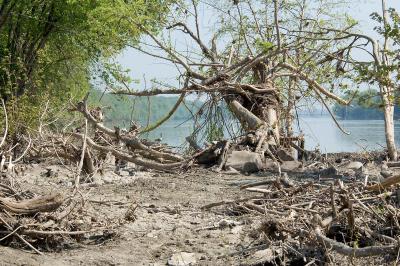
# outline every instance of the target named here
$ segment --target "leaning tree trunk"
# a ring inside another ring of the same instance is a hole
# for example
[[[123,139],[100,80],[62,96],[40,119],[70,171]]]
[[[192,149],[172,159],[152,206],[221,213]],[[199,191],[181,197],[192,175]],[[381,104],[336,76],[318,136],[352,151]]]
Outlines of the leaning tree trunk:
[[[269,136],[272,130],[272,136],[268,137],[267,140],[268,144],[275,145],[280,145],[280,121],[279,113],[281,109],[279,95],[275,88],[274,84],[267,77],[266,73],[269,66],[264,62],[253,66],[252,70],[253,74],[252,78],[254,83],[252,86],[259,90],[268,90],[268,93],[246,92],[239,94],[237,94],[233,102],[230,97],[225,98],[230,101],[228,103],[231,109],[235,114],[237,118],[241,121],[243,128],[260,131],[261,130],[265,131],[260,133],[264,136]]]
[[[267,94],[247,93],[244,95],[237,94],[234,98],[227,98],[228,104],[231,110],[241,123],[242,127],[247,130],[265,130],[270,132],[262,132],[266,137],[272,130],[272,138],[268,139],[269,144],[279,145],[280,141],[280,128],[279,117],[280,103],[276,92],[273,91]],[[267,87],[272,88],[272,84],[255,84],[256,88],[265,88]]]

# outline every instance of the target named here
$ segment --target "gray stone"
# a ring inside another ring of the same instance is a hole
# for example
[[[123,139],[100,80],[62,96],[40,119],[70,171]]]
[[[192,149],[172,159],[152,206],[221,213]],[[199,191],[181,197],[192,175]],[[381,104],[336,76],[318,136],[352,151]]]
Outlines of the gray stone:
[[[380,173],[382,177],[387,178],[393,175],[393,172],[388,170],[382,170]]]
[[[197,261],[197,257],[195,253],[180,252],[172,255],[170,259],[168,259],[167,265],[172,266],[184,266],[195,265]]]
[[[347,169],[356,170],[354,171],[362,169],[363,165],[361,162],[355,161],[354,162],[350,162],[347,164],[343,166]]]
[[[296,160],[295,157],[286,150],[284,149],[279,149],[276,153],[277,156],[283,161],[294,161]]]
[[[281,171],[292,171],[301,167],[302,165],[302,163],[298,161],[284,161],[281,165]]]
[[[338,170],[334,167],[333,166],[329,167],[325,169],[320,170],[319,173],[318,173],[321,178],[330,178],[336,176],[338,174]]]
[[[115,179],[111,176],[110,175],[106,175],[101,178],[104,183],[106,184],[110,184],[114,183]]]
[[[272,171],[278,171],[279,169],[279,164],[276,162],[272,160],[266,160],[266,162],[264,164],[264,169]]]
[[[246,151],[232,151],[232,153],[228,155],[228,158],[226,163],[226,167],[231,167],[241,172],[246,172],[248,173],[255,172],[259,171],[263,169],[263,161],[260,154],[254,152]]]
[[[258,265],[271,264],[275,265],[275,259],[283,254],[281,249],[274,249],[268,248],[266,249],[257,251],[251,256],[247,262],[248,265]]]
[[[254,259],[256,263],[271,263],[275,257],[274,254],[273,250],[268,248],[268,249],[256,251],[253,255],[253,259]]]

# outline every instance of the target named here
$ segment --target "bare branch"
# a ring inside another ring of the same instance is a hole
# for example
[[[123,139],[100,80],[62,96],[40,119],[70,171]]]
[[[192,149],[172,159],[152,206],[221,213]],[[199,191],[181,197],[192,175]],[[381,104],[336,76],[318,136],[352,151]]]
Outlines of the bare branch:
[[[350,103],[349,102],[334,94],[330,92],[324,88],[313,79],[308,76],[308,75],[301,71],[297,68],[287,63],[280,63],[279,66],[283,67],[293,72],[298,75],[298,77],[307,82],[314,90],[319,92],[332,99],[343,105],[347,105]]]
[[[352,248],[345,244],[338,242],[323,235],[320,228],[316,228],[314,231],[316,236],[318,240],[324,244],[327,248],[332,249],[339,253],[347,256],[358,257],[381,256],[385,254],[397,254],[399,249],[399,245],[376,246],[372,246],[361,248]]]
[[[201,80],[205,80],[207,78],[202,75],[198,73],[191,69],[189,65],[186,63],[169,48],[164,45],[149,31],[144,27],[141,25],[139,25],[140,29],[148,35],[149,35],[158,46],[165,51],[174,59],[181,65],[185,68],[189,75],[193,77]]]

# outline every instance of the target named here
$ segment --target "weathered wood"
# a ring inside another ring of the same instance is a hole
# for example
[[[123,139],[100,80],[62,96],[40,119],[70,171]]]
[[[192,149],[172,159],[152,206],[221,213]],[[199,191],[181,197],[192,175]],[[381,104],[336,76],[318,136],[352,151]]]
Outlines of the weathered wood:
[[[400,175],[395,175],[390,177],[389,177],[384,180],[380,183],[378,184],[372,185],[366,188],[367,190],[372,191],[377,191],[382,190],[386,188],[396,184],[400,182]]]
[[[338,242],[323,235],[320,228],[316,228],[314,231],[317,238],[321,243],[323,243],[326,248],[331,249],[343,255],[354,257],[362,257],[377,256],[381,256],[387,254],[397,254],[399,249],[398,245],[376,246],[372,246],[361,248],[353,248],[343,243]]]
[[[154,157],[172,161],[176,162],[180,162],[184,160],[184,158],[178,155],[170,153],[166,153],[155,150],[145,145],[135,136],[131,136],[121,135],[118,130],[113,130],[105,126],[100,122],[95,119],[90,113],[87,108],[86,101],[86,95],[85,99],[77,104],[76,109],[77,111],[81,112],[88,121],[90,123],[97,129],[106,134],[114,138],[123,142],[130,148],[134,150],[142,151],[142,156],[153,156],[149,159],[154,159]]]
[[[245,188],[245,190],[251,192],[255,192],[267,194],[268,193],[272,193],[272,191],[267,189],[258,188],[248,187],[250,188]]]
[[[237,100],[234,100],[229,103],[229,106],[241,122],[242,124],[246,124],[247,128],[251,130],[253,130],[258,129],[262,124],[263,126],[263,121],[255,115],[250,111],[241,105]]]
[[[60,193],[57,193],[49,195],[35,198],[26,200],[17,201],[7,198],[0,198],[0,208],[16,214],[34,214],[42,212],[50,212],[55,210],[60,207],[64,200],[64,196]]]
[[[385,164],[389,167],[400,167],[400,162],[388,162]]]
[[[128,154],[124,152],[119,151],[110,147],[103,146],[99,145],[92,140],[91,138],[87,138],[87,143],[88,145],[96,150],[104,152],[109,152],[113,155],[119,159],[130,162],[145,167],[149,169],[153,169],[161,171],[166,171],[180,167],[183,164],[180,162],[164,164],[149,160],[145,158],[143,158],[137,154]],[[82,135],[77,133],[73,133],[72,136],[74,136],[78,138],[82,138]]]

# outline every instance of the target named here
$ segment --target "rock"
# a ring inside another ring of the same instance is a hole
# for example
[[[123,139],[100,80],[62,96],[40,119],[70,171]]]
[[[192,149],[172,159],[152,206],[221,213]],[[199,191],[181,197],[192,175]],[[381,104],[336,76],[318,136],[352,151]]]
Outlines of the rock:
[[[382,170],[388,170],[389,168],[387,164],[382,164],[381,167]]]
[[[239,225],[242,223],[231,220],[227,219],[223,219],[218,222],[218,227],[222,229],[225,228],[229,227],[230,228],[235,227],[233,226]]]
[[[264,164],[264,169],[272,171],[277,171],[279,170],[279,166],[278,163],[272,160],[266,160],[266,162]]]
[[[281,171],[292,171],[301,167],[302,165],[302,163],[298,161],[284,161],[281,165]]]
[[[281,255],[282,251],[278,249],[279,250],[274,250],[270,248],[267,248],[267,249],[256,251],[251,257],[249,264],[254,265],[260,265],[271,264],[275,265],[275,259]]]
[[[393,172],[392,172],[388,170],[382,170],[380,173],[382,177],[387,178],[393,175]]]
[[[334,167],[333,166],[329,167],[325,169],[320,170],[319,173],[318,173],[321,178],[330,178],[336,176],[338,174],[338,170]]]
[[[354,171],[362,169],[363,165],[361,162],[355,161],[354,162],[350,162],[347,164],[343,166],[347,169],[354,170],[356,170]]]
[[[101,178],[104,183],[107,184],[111,184],[115,182],[113,181],[115,181],[113,177],[109,175],[106,175]]]
[[[100,186],[104,184],[105,183],[102,179],[101,176],[97,175],[95,175],[91,178],[93,178],[93,185],[96,186]]]
[[[184,266],[195,265],[197,261],[197,257],[195,253],[180,252],[172,255],[168,260],[167,265],[172,266]]]
[[[231,167],[241,172],[245,172],[249,173],[253,172],[257,172],[263,169],[263,161],[260,154],[254,152],[246,151],[232,151],[232,153],[228,155],[228,158],[226,163],[226,167]]]
[[[284,149],[279,149],[276,153],[277,156],[283,161],[294,161],[296,160],[292,154],[286,150]]]
[[[42,172],[41,175],[43,177],[57,177],[58,175],[58,173],[51,168],[46,168],[46,171]]]

